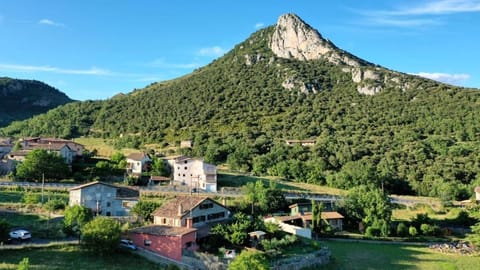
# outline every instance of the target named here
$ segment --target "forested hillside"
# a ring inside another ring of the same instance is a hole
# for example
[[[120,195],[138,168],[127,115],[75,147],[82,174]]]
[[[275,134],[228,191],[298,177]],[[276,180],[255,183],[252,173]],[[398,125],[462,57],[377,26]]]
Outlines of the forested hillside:
[[[41,82],[32,80],[23,80],[0,77],[0,127],[7,125],[13,121],[26,119],[38,114],[44,113],[53,108],[73,101],[63,93]]]
[[[2,136],[58,136],[67,138],[81,136],[113,138],[117,147],[127,146],[140,148],[147,143],[172,144],[183,139],[193,139],[195,147],[186,154],[204,157],[208,162],[220,163],[227,162],[232,169],[250,171],[258,175],[278,175],[292,180],[323,184],[348,189],[363,183],[371,183],[394,193],[440,196],[445,199],[470,197],[475,182],[480,182],[480,94],[478,90],[455,87],[410,75],[395,73],[396,80],[409,87],[398,87],[399,83],[391,83],[387,80],[353,82],[351,73],[345,72],[345,65],[323,59],[304,61],[277,57],[268,46],[274,27],[268,27],[257,32],[225,55],[208,65],[178,79],[153,84],[143,89],[104,101],[71,103],[26,121],[16,122],[0,131]],[[315,147],[286,146],[284,139],[316,139]],[[371,68],[384,79],[392,75],[392,71],[362,61],[361,69]],[[369,84],[381,85],[382,90],[374,95],[359,94],[358,87]]]

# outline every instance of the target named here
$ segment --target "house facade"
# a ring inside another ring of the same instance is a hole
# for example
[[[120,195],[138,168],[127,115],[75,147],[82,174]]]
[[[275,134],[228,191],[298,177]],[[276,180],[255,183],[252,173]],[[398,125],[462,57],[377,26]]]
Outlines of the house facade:
[[[179,183],[190,186],[192,188],[204,190],[208,192],[217,192],[217,170],[215,165],[210,164],[206,163],[201,159],[197,158],[193,158],[181,156],[167,160],[171,170],[173,181]]]
[[[126,159],[127,167],[127,174],[132,175],[141,175],[141,174],[150,170],[150,168],[152,160],[150,156],[148,154],[144,153],[133,153],[129,155],[128,155]]]
[[[151,225],[130,230],[128,234],[133,243],[138,247],[148,250],[160,255],[179,262],[182,260],[182,250],[189,250],[194,251],[198,249],[196,242],[196,235],[197,229],[185,227],[174,227],[158,225]]]
[[[159,225],[175,227],[190,227],[199,229],[197,236],[201,238],[208,235],[210,227],[218,223],[227,221],[230,217],[231,213],[229,209],[211,199],[206,197],[190,196],[177,196],[177,197],[167,202],[155,211],[153,212],[154,222],[155,225]]]
[[[475,197],[477,202],[480,202],[480,186],[476,186],[478,187],[475,187],[474,191],[475,193]]]
[[[124,216],[129,215],[131,209],[138,201],[139,195],[139,191],[129,188],[117,186],[97,181],[71,188],[69,191],[69,206],[78,205],[82,205],[88,208],[90,208],[95,215],[110,216]]]

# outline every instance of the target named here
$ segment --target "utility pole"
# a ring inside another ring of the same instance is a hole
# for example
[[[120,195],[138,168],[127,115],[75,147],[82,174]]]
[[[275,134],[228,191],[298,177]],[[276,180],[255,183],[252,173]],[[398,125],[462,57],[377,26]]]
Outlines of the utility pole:
[[[42,181],[41,196],[41,202],[43,205],[44,201],[44,184],[45,180],[44,173],[42,173]]]

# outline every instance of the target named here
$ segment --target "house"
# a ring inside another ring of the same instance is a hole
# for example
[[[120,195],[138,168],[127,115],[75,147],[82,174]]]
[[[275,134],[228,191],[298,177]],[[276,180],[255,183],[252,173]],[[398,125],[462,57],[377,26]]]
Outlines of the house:
[[[182,140],[180,143],[180,148],[192,148],[193,144],[192,140]]]
[[[477,202],[480,202],[480,186],[477,186],[477,188],[476,186],[474,190],[475,194],[475,198]]]
[[[140,176],[142,173],[150,171],[152,159],[151,158],[148,154],[144,153],[131,153],[133,154],[128,155],[126,159],[127,167],[127,174]]]
[[[72,165],[76,152],[71,149],[66,143],[52,144],[45,144],[30,143],[26,144],[23,144],[21,149],[17,151],[11,152],[7,155],[7,158],[13,160],[23,162],[27,154],[36,149],[42,149],[47,151],[51,153],[55,153],[62,157],[67,165]]]
[[[55,145],[62,145],[66,144],[70,149],[73,153],[73,157],[75,158],[79,158],[83,156],[83,152],[85,151],[85,147],[81,144],[75,142],[71,140],[67,140],[58,138],[48,138],[38,137],[34,137],[32,138],[24,138],[20,140],[20,145],[21,143],[22,148],[36,146],[37,148],[40,147],[44,149],[48,149],[48,146]]]
[[[182,261],[182,250],[189,250],[194,251],[198,249],[196,243],[196,235],[197,229],[190,227],[175,227],[159,225],[152,225],[133,229],[128,232],[129,237],[136,246],[153,252],[176,261]]]
[[[197,237],[200,238],[207,236],[211,226],[228,220],[231,214],[230,210],[213,200],[207,197],[189,196],[177,196],[176,198],[172,199],[153,212],[152,215],[154,218],[154,224],[159,225],[175,227],[186,227],[190,226],[188,223],[190,218],[192,223],[191,227],[199,229],[197,233]]]
[[[150,176],[149,183],[147,184],[152,185],[167,185],[171,183],[171,179],[169,177],[159,176],[152,176],[154,175]]]
[[[316,140],[310,139],[308,140],[285,140],[286,144],[290,146],[293,145],[310,146],[314,146],[316,144]]]
[[[82,205],[91,209],[94,214],[106,216],[124,216],[128,215],[132,207],[138,202],[139,194],[138,190],[132,189],[133,188],[122,187],[97,181],[78,186],[71,189],[69,189],[69,206],[78,205]]]
[[[176,158],[166,159],[169,165],[171,170],[173,181],[179,183],[210,192],[217,192],[217,173],[216,166],[211,164],[206,163],[201,159],[181,156]]]
[[[0,159],[1,159],[6,155],[12,151],[13,145],[8,141],[4,141],[0,139]]]

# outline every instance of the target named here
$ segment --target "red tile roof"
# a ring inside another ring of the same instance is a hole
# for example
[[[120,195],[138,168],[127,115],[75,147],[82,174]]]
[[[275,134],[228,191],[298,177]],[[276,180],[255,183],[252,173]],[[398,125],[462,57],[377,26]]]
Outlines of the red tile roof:
[[[130,230],[130,232],[135,233],[146,234],[164,236],[180,236],[188,234],[197,231],[197,229],[195,228],[179,227],[174,227],[159,225],[153,225],[149,226],[146,226],[137,228]]]
[[[207,197],[191,196],[177,196],[169,201],[153,212],[153,216],[165,217],[170,218],[177,218],[182,217],[187,214],[194,208],[201,203],[206,200],[212,200]],[[179,212],[181,207],[181,214]]]

